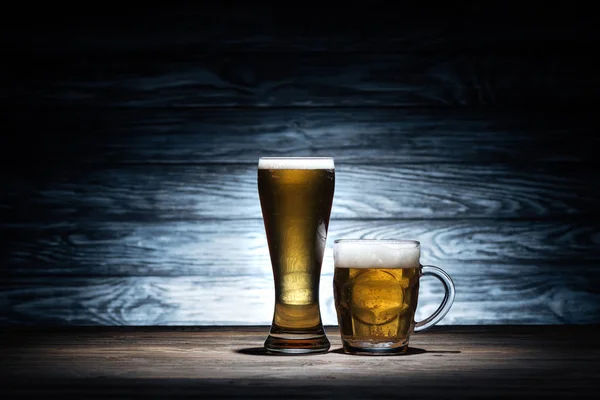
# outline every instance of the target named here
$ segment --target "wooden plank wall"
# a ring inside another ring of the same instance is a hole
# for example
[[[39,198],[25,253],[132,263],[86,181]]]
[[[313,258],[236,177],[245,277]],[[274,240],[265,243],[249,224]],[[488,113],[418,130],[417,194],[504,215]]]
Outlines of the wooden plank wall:
[[[321,286],[322,310],[325,324],[336,324],[332,300],[332,241],[337,238],[411,238],[423,242],[423,262],[443,266],[454,278],[459,294],[443,324],[600,323],[600,253],[597,104],[600,98],[595,24],[580,11],[564,10],[550,16],[533,12],[443,10],[439,13],[410,10],[400,13],[350,2],[344,10],[293,7],[276,9],[235,5],[206,7],[202,12],[149,8],[120,14],[73,10],[32,23],[25,11],[6,14],[2,41],[4,60],[0,98],[4,119],[0,148],[2,174],[0,198],[0,324],[68,324],[145,325],[270,324],[273,307],[273,284],[256,186],[256,165],[259,156],[333,156],[336,161],[336,190]],[[432,311],[443,294],[435,281],[423,280],[419,318]]]

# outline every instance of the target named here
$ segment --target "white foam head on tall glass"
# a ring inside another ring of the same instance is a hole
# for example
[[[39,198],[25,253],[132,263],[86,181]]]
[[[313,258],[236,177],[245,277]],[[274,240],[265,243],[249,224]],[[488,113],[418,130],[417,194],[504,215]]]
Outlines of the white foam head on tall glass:
[[[334,170],[334,162],[333,158],[325,157],[263,157],[259,159],[258,168],[261,169],[268,169],[272,170],[277,169],[323,169]]]

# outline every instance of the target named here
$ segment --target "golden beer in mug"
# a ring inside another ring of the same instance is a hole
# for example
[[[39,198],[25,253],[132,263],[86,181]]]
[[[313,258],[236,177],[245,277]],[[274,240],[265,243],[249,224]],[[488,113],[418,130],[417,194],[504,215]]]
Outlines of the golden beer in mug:
[[[351,354],[401,354],[407,351],[410,334],[426,329],[440,321],[448,312],[454,300],[455,290],[452,280],[443,270],[433,266],[421,266],[420,261],[420,243],[416,241],[398,240],[362,240],[336,240],[334,244],[334,299],[344,351]],[[439,279],[445,286],[445,297],[441,305],[433,315],[423,321],[415,323],[414,317],[418,302],[419,278],[428,274]]]
[[[314,353],[327,351],[330,345],[323,328],[319,306],[319,290],[320,276],[334,192],[335,175],[333,158],[293,158],[260,158],[258,168],[258,189],[275,284],[275,308],[270,333],[264,345],[267,351],[281,353]]]

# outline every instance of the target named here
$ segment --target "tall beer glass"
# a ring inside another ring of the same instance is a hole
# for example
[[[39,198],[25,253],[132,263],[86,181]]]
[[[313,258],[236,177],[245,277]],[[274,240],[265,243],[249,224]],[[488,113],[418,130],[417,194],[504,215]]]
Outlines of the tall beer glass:
[[[324,352],[328,350],[330,345],[323,328],[319,306],[319,290],[320,276],[334,192],[335,175],[333,158],[295,158],[260,158],[258,166],[258,189],[270,255],[275,285],[275,304],[274,315],[269,335],[264,345],[265,349],[270,352],[295,354]]]

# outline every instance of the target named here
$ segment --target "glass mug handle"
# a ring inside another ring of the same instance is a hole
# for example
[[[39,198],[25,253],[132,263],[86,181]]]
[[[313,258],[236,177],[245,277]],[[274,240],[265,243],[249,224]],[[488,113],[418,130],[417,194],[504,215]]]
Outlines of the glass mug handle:
[[[425,330],[431,327],[440,321],[449,311],[453,303],[455,296],[455,286],[450,276],[443,270],[437,267],[429,265],[423,265],[421,277],[424,276],[432,276],[441,281],[445,289],[444,299],[436,311],[430,316],[422,321],[417,322],[415,323],[414,332],[417,332]]]

